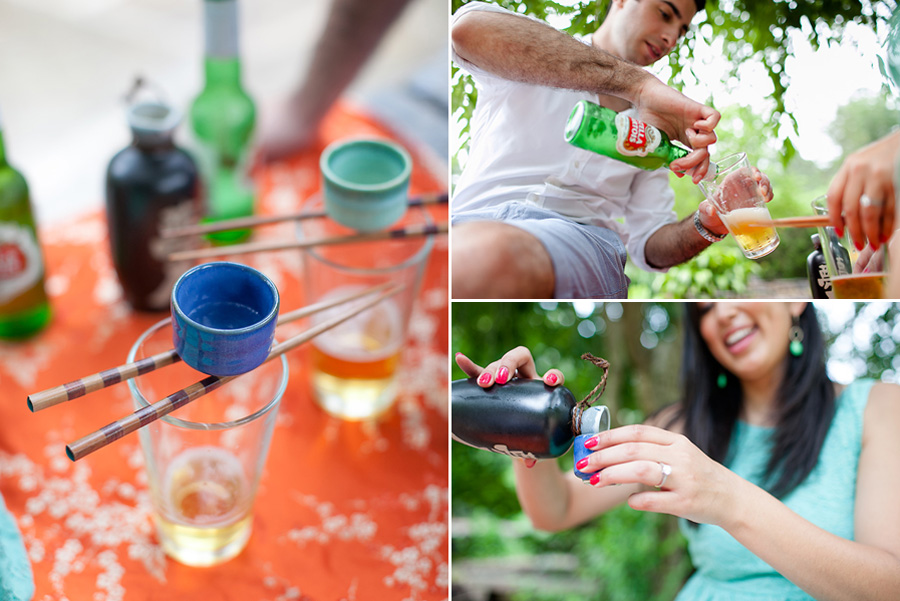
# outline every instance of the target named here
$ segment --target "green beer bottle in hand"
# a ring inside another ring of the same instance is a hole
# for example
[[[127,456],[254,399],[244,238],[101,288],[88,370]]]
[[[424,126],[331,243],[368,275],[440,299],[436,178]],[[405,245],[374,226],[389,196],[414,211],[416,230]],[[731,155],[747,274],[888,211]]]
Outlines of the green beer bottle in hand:
[[[204,62],[205,86],[190,108],[190,120],[198,147],[196,159],[204,179],[207,221],[213,221],[251,216],[254,209],[254,189],[247,172],[248,154],[255,121],[255,104],[241,85],[241,69],[238,51],[238,16],[236,0],[204,0],[205,46],[205,58]],[[241,241],[250,235],[250,230],[235,230],[209,235],[212,240],[224,243]]]
[[[51,311],[44,285],[45,272],[41,249],[37,239],[35,223],[31,207],[28,187],[24,177],[7,162],[3,138],[2,120],[0,122],[0,338],[11,339],[25,338],[41,330],[50,321]]]
[[[672,143],[665,133],[650,125],[607,108],[582,99],[574,107],[567,121],[564,137],[567,142],[577,147],[615,159],[645,170],[653,170],[667,166],[672,162],[689,154],[690,150]],[[709,177],[714,177],[716,170],[711,163]]]

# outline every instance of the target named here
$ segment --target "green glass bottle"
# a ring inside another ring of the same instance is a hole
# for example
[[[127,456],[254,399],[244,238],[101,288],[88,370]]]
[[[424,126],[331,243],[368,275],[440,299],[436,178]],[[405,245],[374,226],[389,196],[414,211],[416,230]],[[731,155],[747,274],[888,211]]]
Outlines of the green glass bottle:
[[[2,123],[0,121],[0,339],[19,339],[33,335],[46,326],[50,319],[51,311],[44,284],[45,271],[42,253],[37,236],[27,183],[22,175],[7,162],[4,145]]]
[[[672,143],[665,133],[650,125],[586,100],[581,100],[575,106],[569,116],[565,130],[565,140],[572,145],[621,161],[645,170],[653,170],[667,166],[672,162],[689,154],[690,150]],[[711,166],[710,172],[714,176],[715,170]]]
[[[250,143],[255,123],[255,104],[241,85],[241,68],[238,50],[238,13],[236,0],[204,0],[205,57],[204,62],[205,86],[192,104],[190,111],[191,126],[197,143],[196,160],[204,180],[206,204],[206,221],[213,221],[251,216],[254,210],[254,189],[247,172]],[[250,231],[245,229],[209,235],[213,241],[224,243],[241,241],[249,236]]]

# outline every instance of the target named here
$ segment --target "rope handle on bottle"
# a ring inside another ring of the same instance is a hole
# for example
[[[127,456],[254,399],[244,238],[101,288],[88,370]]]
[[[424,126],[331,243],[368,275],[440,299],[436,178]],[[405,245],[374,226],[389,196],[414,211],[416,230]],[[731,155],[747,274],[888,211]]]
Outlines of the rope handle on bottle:
[[[607,360],[595,356],[590,353],[584,353],[580,358],[592,363],[603,371],[602,376],[599,382],[590,393],[577,403],[573,411],[573,417],[571,426],[573,434],[577,436],[580,434],[580,427],[581,417],[584,411],[600,398],[605,391],[610,364]]]

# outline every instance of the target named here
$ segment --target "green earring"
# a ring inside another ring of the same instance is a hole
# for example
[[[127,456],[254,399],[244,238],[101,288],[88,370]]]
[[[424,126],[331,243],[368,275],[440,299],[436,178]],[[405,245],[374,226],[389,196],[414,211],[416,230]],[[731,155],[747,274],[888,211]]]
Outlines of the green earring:
[[[803,332],[799,325],[799,317],[793,317],[793,323],[789,333],[789,338],[790,342],[789,347],[790,354],[797,358],[802,355],[804,349],[802,341],[803,341]]]
[[[716,383],[718,388],[720,389],[724,389],[726,387],[727,383],[727,378],[726,374],[723,372],[718,375]]]

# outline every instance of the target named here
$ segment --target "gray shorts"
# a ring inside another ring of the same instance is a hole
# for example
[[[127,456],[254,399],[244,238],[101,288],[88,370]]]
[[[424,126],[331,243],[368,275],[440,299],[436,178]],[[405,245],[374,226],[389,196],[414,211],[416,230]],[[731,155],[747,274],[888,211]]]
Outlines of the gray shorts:
[[[616,232],[602,227],[577,223],[563,217],[555,212],[519,202],[511,201],[496,206],[452,214],[452,225],[475,221],[500,221],[528,232],[539,240],[551,257],[555,278],[554,297],[560,299],[593,298],[627,298],[629,280],[624,272],[627,255],[626,248]]]

